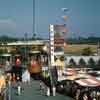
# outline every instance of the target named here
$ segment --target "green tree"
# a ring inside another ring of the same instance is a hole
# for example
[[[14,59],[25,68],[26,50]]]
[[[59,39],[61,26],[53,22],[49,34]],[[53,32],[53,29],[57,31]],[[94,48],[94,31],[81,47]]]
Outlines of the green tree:
[[[95,68],[96,64],[93,58],[90,58],[88,62],[89,67],[94,68]]]
[[[37,34],[35,33],[33,33],[33,35],[31,39],[32,40],[36,40],[36,38]]]
[[[100,68],[100,58],[97,62],[97,67]]]
[[[76,66],[76,63],[72,57],[69,62],[69,67],[73,67]]]
[[[79,61],[79,65],[82,67],[85,67],[86,65],[86,61],[85,63],[84,59],[81,58]]]
[[[85,48],[82,50],[82,55],[89,56],[93,54],[92,49],[89,47]]]
[[[62,61],[64,61],[64,56],[61,56],[60,59]]]

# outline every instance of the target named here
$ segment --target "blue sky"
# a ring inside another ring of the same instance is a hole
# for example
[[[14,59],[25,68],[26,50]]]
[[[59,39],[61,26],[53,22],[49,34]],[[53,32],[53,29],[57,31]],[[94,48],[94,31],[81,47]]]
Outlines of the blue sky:
[[[15,36],[19,37],[23,37],[25,32],[28,32],[29,36],[30,35],[32,34],[33,22],[33,0],[0,0],[0,35],[6,35],[6,34],[14,37]]]
[[[87,37],[88,36],[100,36],[100,27],[99,29],[100,23],[100,10],[99,12],[100,6],[100,0],[35,0],[35,32],[36,32],[38,36],[47,37],[49,36],[49,24],[61,23],[61,16],[63,15],[63,11],[60,9],[64,7],[69,9],[69,11],[65,13],[68,17],[68,19],[66,22],[68,29],[69,30],[66,36],[75,37],[79,36],[79,35]],[[14,36],[23,37],[25,32],[27,32],[29,37],[33,36],[32,35],[33,29],[33,13],[34,9],[33,0],[0,0],[0,35],[5,34],[12,36]]]

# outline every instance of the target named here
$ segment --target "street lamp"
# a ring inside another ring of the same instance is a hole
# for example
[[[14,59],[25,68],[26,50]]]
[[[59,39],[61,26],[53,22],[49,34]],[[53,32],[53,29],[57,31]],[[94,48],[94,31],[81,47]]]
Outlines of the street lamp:
[[[9,98],[8,96],[9,100],[11,100],[11,81],[9,79],[8,84],[8,89],[9,87],[8,91],[9,89],[9,96],[8,94]]]
[[[26,45],[27,41],[27,36],[28,36],[26,32],[24,35],[25,47],[25,60],[24,58],[25,62],[24,63],[26,67],[27,55],[27,43]]]
[[[43,51],[43,55],[44,59],[43,57],[44,61],[43,59],[44,62],[43,62],[45,75],[46,75],[46,72],[45,72],[47,69],[48,68],[49,70],[49,67],[46,66],[49,66],[48,61],[49,61],[49,57],[48,46],[46,45],[44,45],[42,49]]]
[[[50,47],[49,49],[47,45],[46,44],[43,48],[43,51],[47,53],[47,57],[48,65],[48,72],[50,75],[50,81],[51,87],[53,84],[53,80],[51,71],[51,67],[50,56],[50,52],[49,51]]]

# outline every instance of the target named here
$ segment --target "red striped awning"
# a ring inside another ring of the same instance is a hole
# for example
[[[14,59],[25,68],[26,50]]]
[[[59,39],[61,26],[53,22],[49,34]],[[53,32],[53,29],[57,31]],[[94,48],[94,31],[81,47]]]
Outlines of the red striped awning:
[[[75,82],[82,86],[91,86],[91,87],[95,86],[99,86],[100,84],[100,80],[97,79],[93,77],[90,78],[77,80]]]
[[[73,69],[68,70],[70,69],[63,71],[63,75],[75,75],[76,73],[77,72]]]

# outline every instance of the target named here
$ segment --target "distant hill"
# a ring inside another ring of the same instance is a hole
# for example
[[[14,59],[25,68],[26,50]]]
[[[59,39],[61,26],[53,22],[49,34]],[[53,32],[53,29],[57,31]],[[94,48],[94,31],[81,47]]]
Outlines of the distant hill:
[[[100,37],[90,37],[86,38],[80,37],[78,38],[71,38],[65,39],[65,42],[69,44],[97,44],[97,42],[100,42]],[[14,42],[20,40],[24,41],[25,40],[24,36],[23,38],[13,37],[2,35],[4,36],[0,36],[0,42]],[[33,40],[36,39],[41,40],[44,38],[35,38],[31,37],[33,38],[29,38],[26,40]]]
[[[0,36],[0,42],[13,42],[19,40],[17,38],[11,37],[4,35],[2,36]]]
[[[0,43],[5,42],[14,42],[19,40],[22,41],[34,40],[38,39],[39,40],[43,40],[43,38],[37,37],[36,38],[34,37],[29,38],[21,37],[23,38],[19,37],[20,38],[16,37],[11,37],[6,35],[2,35],[1,37],[0,35]]]

